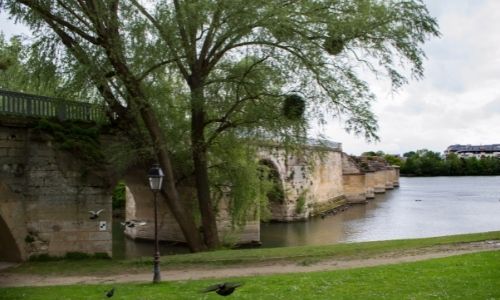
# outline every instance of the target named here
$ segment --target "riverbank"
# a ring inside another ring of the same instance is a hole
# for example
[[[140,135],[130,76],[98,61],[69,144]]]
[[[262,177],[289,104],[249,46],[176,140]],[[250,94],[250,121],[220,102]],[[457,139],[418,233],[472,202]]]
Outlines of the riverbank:
[[[361,268],[421,261],[438,258],[488,251],[500,251],[500,240],[488,240],[488,241],[439,245],[423,248],[408,249],[401,251],[387,251],[370,257],[362,258],[325,259],[313,258],[304,259],[299,261],[280,261],[270,260],[252,264],[221,266],[186,266],[179,268],[164,266],[167,270],[160,273],[164,281],[198,280],[203,279],[222,279],[230,277],[246,277],[268,275],[272,274],[303,273]],[[151,282],[151,272],[144,272],[132,273],[128,272],[106,276],[91,275],[83,276],[66,276],[33,274],[10,272],[0,274],[0,287],[44,286],[86,284],[114,284],[134,282]]]
[[[196,277],[188,277],[203,274],[202,270],[206,270],[208,275],[213,275],[216,269],[222,274],[229,270],[241,270],[242,276],[252,268],[263,268],[262,274],[287,269],[292,272],[306,270],[309,266],[312,271],[319,266],[340,266],[347,261],[351,262],[348,266],[364,266],[389,263],[388,259],[395,263],[464,253],[497,249],[500,244],[500,231],[491,232],[420,239],[338,244],[334,245],[231,250],[225,250],[181,255],[163,256],[161,260],[162,270],[170,272],[179,272],[177,279],[196,278],[204,278],[204,276]],[[0,272],[0,285],[7,285],[11,282],[23,283],[23,276],[35,276],[30,283],[34,283],[39,279],[65,277],[78,277],[89,276],[95,278],[103,278],[124,275],[137,275],[150,273],[152,262],[150,257],[127,260],[97,259],[38,261],[26,262],[16,266]],[[172,274],[168,273],[163,278],[175,278]],[[298,269],[290,270],[294,265]],[[232,273],[234,277],[240,275]]]

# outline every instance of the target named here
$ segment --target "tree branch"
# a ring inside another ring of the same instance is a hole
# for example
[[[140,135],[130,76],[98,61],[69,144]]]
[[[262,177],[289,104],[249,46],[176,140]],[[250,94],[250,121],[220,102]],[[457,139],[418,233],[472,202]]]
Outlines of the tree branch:
[[[49,10],[44,8],[35,1],[29,0],[19,0],[19,2],[29,7],[41,15],[47,17],[53,21],[68,29],[72,32],[78,35],[86,40],[92,44],[99,45],[98,39],[86,33],[74,25],[56,15],[52,14]]]
[[[185,54],[187,57],[189,65],[194,65],[196,60],[196,46],[189,43],[189,38],[186,32],[183,22],[186,19],[181,8],[180,4],[178,0],[173,0],[174,6],[176,11],[175,16],[177,23],[178,28],[181,39],[181,43],[183,46]]]
[[[160,23],[140,4],[135,0],[130,0],[134,6],[136,6],[139,10],[151,23],[156,29],[159,33],[162,38],[167,44],[171,49],[175,61],[181,73],[186,80],[190,76],[187,70],[182,63],[181,58],[177,53],[174,46],[173,42],[169,36],[164,30]]]
[[[171,60],[163,61],[156,64],[152,66],[138,76],[138,79],[142,81],[145,77],[146,77],[152,72],[158,68],[165,65],[172,63],[177,61],[177,59],[173,59]]]
[[[206,61],[207,57],[206,56],[208,52],[213,41],[214,33],[215,35],[215,29],[218,25],[220,18],[222,14],[222,4],[221,6],[219,1],[217,7],[217,8],[212,17],[211,24],[210,22],[209,28],[200,53],[200,60],[205,61]]]

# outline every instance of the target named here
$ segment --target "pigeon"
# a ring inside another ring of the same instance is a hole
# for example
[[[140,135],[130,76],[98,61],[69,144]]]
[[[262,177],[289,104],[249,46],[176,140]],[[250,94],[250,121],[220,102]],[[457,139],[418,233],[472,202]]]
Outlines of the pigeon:
[[[227,296],[233,293],[236,288],[241,286],[242,284],[241,283],[237,283],[225,282],[226,283],[221,283],[210,286],[206,288],[201,292],[205,292],[203,293],[214,291],[218,294],[222,296]]]
[[[106,296],[109,298],[113,297],[115,289],[114,286],[112,289],[106,292]]]
[[[125,226],[129,228],[133,228],[137,226],[141,226],[146,225],[146,222],[138,220],[127,220],[129,221],[121,222],[121,225]]]
[[[100,213],[105,210],[103,209],[101,209],[97,211],[89,211],[90,216],[89,219],[93,220],[98,218]]]

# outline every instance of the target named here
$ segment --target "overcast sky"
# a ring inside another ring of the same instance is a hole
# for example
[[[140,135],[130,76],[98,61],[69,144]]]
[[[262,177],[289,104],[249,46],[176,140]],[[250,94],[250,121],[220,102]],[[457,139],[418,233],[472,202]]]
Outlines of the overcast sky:
[[[345,152],[355,154],[371,150],[381,150],[388,153],[401,154],[408,151],[425,148],[440,152],[452,144],[485,144],[500,143],[500,35],[497,30],[500,26],[500,0],[425,0],[432,15],[437,18],[442,37],[428,41],[424,48],[428,58],[425,62],[425,76],[423,80],[410,82],[395,94],[391,93],[388,82],[370,80],[370,85],[379,100],[372,106],[378,118],[380,142],[368,144],[360,137],[351,136],[345,133],[338,121],[331,121],[322,131],[331,140],[341,142]],[[18,33],[26,33],[26,29],[9,21],[4,14],[0,14],[0,29],[8,36]]]
[[[428,58],[425,63],[425,76],[423,80],[411,82],[395,94],[391,94],[389,85],[383,82],[371,82],[372,89],[376,92],[378,100],[373,107],[379,121],[379,129],[380,143],[368,144],[362,139],[345,134],[337,122],[333,121],[325,129],[326,135],[331,139],[341,142],[345,152],[355,154],[370,150],[381,150],[387,153],[402,153],[413,150],[425,148],[441,152],[450,144],[485,144],[500,143],[500,33],[500,0],[427,0],[426,3],[432,15],[437,18],[442,36],[427,43],[424,48]]]

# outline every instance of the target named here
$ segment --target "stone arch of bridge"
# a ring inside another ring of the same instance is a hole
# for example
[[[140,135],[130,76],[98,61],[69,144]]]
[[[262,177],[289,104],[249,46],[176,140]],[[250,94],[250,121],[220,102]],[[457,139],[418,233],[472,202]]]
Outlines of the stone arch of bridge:
[[[268,209],[271,215],[269,219],[280,219],[281,216],[285,207],[286,200],[286,196],[284,186],[284,182],[283,177],[280,172],[279,167],[271,158],[261,158],[259,161],[259,165],[266,168],[268,179],[272,182],[273,186],[267,195],[268,203]]]
[[[26,223],[24,217],[21,199],[19,199],[19,196],[11,191],[8,186],[0,182],[0,252],[0,260],[18,262],[16,261],[21,261],[25,258],[24,245],[25,243],[23,238],[27,236]]]
[[[5,261],[12,261],[16,262],[18,261],[22,261],[22,255],[19,246],[16,241],[9,227],[6,223],[2,216],[0,216],[0,238],[2,245],[0,248],[0,260]]]
[[[125,216],[125,220],[135,219],[145,221],[147,225],[131,228],[125,227],[124,230],[125,235],[132,239],[137,239],[154,240],[154,197],[149,185],[147,177],[147,170],[149,170],[149,166],[143,165],[139,165],[128,169],[123,178],[126,187]],[[174,216],[168,207],[167,203],[160,192],[158,195],[158,234],[160,240],[175,242],[185,242],[185,239],[179,226]],[[191,202],[194,198],[190,189],[182,190],[180,192],[185,204],[188,209],[193,205]]]

